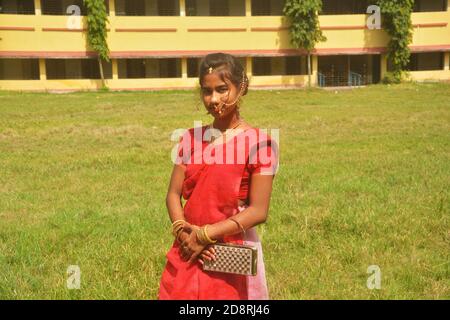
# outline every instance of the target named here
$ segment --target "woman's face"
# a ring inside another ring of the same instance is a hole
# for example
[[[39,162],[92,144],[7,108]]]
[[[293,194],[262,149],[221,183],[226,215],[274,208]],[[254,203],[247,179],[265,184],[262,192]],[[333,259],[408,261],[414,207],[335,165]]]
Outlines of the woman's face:
[[[236,101],[238,94],[238,89],[230,80],[226,79],[223,81],[217,73],[213,72],[213,73],[204,75],[201,91],[203,102],[206,108],[214,118],[219,119],[227,117],[236,110]],[[224,105],[224,103],[233,103],[233,105]]]

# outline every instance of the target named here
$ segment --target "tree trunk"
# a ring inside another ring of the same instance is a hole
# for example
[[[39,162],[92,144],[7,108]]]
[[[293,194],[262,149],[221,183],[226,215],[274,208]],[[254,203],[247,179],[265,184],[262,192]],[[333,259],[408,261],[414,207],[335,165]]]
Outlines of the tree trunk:
[[[102,88],[105,88],[106,86],[104,76],[102,63],[101,58],[102,57],[98,56],[98,60],[100,73],[102,84]]]
[[[308,72],[308,87],[311,87],[311,55],[309,51],[308,54],[307,64]]]

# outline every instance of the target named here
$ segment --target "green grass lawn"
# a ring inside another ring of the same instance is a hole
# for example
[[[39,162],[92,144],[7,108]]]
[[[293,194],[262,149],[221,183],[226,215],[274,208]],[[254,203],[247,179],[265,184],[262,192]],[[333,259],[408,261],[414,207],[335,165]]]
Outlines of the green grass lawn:
[[[242,110],[243,117],[254,126],[280,129],[280,169],[275,180],[269,219],[265,225],[258,227],[263,241],[270,295],[272,299],[450,299],[450,200],[450,84],[406,84],[399,86],[377,86],[336,92],[319,90],[253,91],[246,97]],[[211,121],[201,105],[198,111],[198,92],[166,92],[81,93],[61,94],[0,92],[0,299],[156,299],[166,254],[172,242],[169,219],[165,206],[165,195],[172,166],[169,153],[175,144],[169,138],[174,129],[192,127],[194,120]],[[66,286],[68,265],[78,265],[81,270],[81,290],[69,290]],[[381,268],[381,289],[369,290],[367,269],[372,264]]]

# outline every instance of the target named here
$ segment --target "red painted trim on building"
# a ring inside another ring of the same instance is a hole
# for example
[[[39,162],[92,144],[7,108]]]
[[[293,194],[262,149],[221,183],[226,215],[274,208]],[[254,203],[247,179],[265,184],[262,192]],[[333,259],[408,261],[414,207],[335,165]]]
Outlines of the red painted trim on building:
[[[368,29],[368,27],[364,25],[362,25],[357,26],[325,26],[319,28],[322,30],[361,30]]]
[[[248,30],[245,28],[188,28],[187,31],[190,32],[245,32]]]
[[[200,57],[210,53],[219,51],[232,54],[238,56],[289,56],[303,54],[307,53],[303,50],[289,49],[270,49],[266,50],[196,50],[188,51],[184,50],[164,51],[113,51],[110,55],[111,58],[135,58],[158,57]],[[96,57],[96,52],[70,51],[0,51],[0,57],[36,58],[85,58]],[[384,53],[388,50],[383,47],[375,47],[371,48],[342,48],[320,49],[314,49],[313,54],[321,56],[327,55],[350,54],[375,54]],[[450,44],[445,44],[441,45],[419,46],[410,46],[411,52],[450,51]]]
[[[323,30],[368,30],[368,27],[365,25],[357,25],[355,26],[321,26],[320,29]],[[260,31],[264,32],[265,31],[282,31],[289,30],[289,27],[255,27],[250,30],[256,32]],[[438,23],[431,23],[413,24],[413,27],[429,28],[430,27],[445,27],[449,24],[445,22],[440,22]]]
[[[313,52],[314,54],[319,56],[334,55],[346,55],[367,54],[379,54],[383,53],[387,51],[387,48],[383,47],[373,47],[371,48],[341,48],[319,49],[315,49]]]
[[[446,45],[439,45],[421,46],[409,46],[411,52],[424,52],[443,51],[450,51],[450,44]]]
[[[139,52],[135,51],[117,51],[111,53],[111,58],[125,58],[148,57],[200,57],[210,53],[219,51],[232,54],[236,56],[290,56],[306,54],[307,52],[302,49],[277,49],[273,50],[219,50],[185,51],[143,51]],[[322,49],[315,49],[312,54],[319,55],[356,54],[376,54],[385,52],[386,48],[380,47],[382,48],[344,48]]]
[[[80,29],[76,28],[72,29],[66,28],[48,28],[44,27],[43,26],[42,31],[47,32],[84,32],[88,30],[85,28]]]
[[[443,23],[427,23],[417,24],[413,24],[413,27],[425,28],[432,27],[445,27],[449,24],[445,22],[441,22]]]
[[[111,58],[125,58],[148,57],[201,57],[213,52],[222,52],[232,54],[238,56],[283,56],[296,55],[300,54],[305,51],[293,49],[280,49],[278,50],[197,50],[185,51],[181,50],[171,51],[119,51],[111,52]]]
[[[72,29],[68,28],[52,28],[44,27],[43,26],[42,31],[47,32],[86,32],[87,30],[87,28],[81,28],[83,29],[75,28]],[[108,27],[107,31],[109,32],[110,30]]]
[[[47,51],[43,52],[39,51],[0,51],[0,57],[15,58],[89,58],[97,56],[95,52],[85,52],[79,51],[81,52],[63,51],[62,52],[56,51]]]
[[[115,31],[118,32],[177,32],[177,28],[116,28]]]
[[[289,30],[289,27],[256,27],[249,29],[253,32],[272,32],[285,31]]]
[[[35,31],[35,28],[33,27],[16,27],[0,26],[0,31]]]

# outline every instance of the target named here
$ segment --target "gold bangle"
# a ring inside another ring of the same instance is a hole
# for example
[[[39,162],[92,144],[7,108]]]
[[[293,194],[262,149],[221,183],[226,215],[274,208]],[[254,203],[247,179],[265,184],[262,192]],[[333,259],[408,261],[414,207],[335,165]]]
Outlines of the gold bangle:
[[[172,224],[173,227],[174,225],[181,222],[184,223],[187,221],[181,219],[174,221]]]
[[[201,244],[205,245],[209,244],[208,243],[204,237],[202,232],[203,228],[200,228],[196,230],[196,232],[197,238]]]
[[[177,220],[172,223],[172,234],[176,237],[180,231],[181,230],[183,229],[186,221],[184,220]]]
[[[179,222],[175,223],[177,224],[172,225],[172,228],[175,228],[181,225],[184,225],[186,223],[181,221]]]
[[[244,235],[245,237],[246,232],[244,228],[241,223],[234,218],[233,219],[232,217],[228,219],[236,223]]]
[[[182,243],[181,242],[180,238],[179,238],[182,232],[181,233],[182,229],[180,229],[176,235],[175,237],[178,243]]]
[[[207,233],[207,229],[208,225],[205,225],[203,231],[205,237],[207,241],[211,244],[213,244],[217,242],[217,240],[213,240],[209,237]]]
[[[172,230],[172,234],[175,236],[177,236],[179,233],[180,232],[183,230],[184,226],[185,225],[181,225],[179,226],[178,226]]]
[[[179,229],[180,227],[183,228],[184,227],[184,223],[179,223],[181,224],[178,224],[172,227],[172,231]]]

